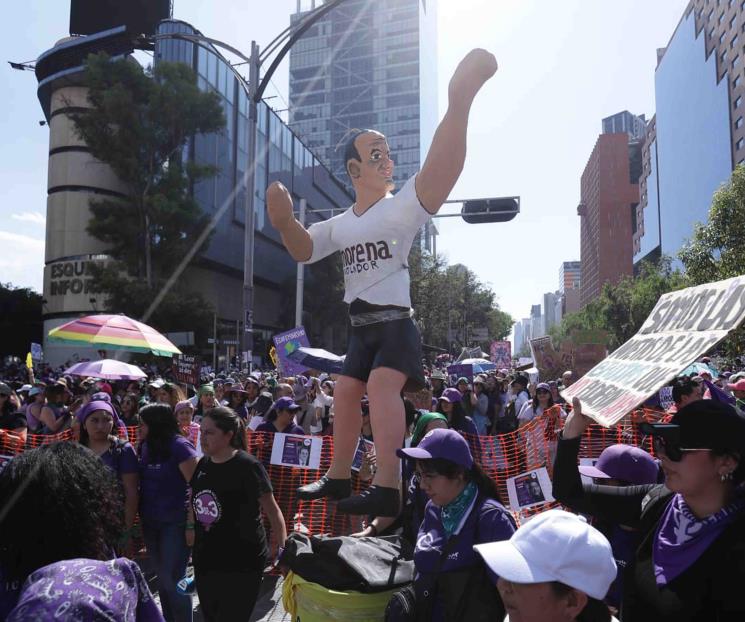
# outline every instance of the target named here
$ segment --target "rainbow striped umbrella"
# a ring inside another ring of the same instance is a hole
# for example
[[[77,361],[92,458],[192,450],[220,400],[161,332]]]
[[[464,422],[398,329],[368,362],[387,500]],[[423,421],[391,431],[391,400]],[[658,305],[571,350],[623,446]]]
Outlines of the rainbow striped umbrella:
[[[153,353],[158,356],[171,356],[182,352],[164,336],[149,326],[123,315],[106,315],[102,314],[83,317],[64,324],[50,331],[48,335],[50,341],[72,345],[82,345],[107,350],[123,350],[135,352]]]

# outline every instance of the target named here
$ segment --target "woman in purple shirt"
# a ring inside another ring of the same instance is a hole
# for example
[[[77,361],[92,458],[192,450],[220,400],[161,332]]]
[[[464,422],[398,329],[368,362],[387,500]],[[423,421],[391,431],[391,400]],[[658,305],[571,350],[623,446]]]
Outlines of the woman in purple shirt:
[[[504,607],[491,579],[472,548],[476,544],[509,539],[516,527],[513,518],[501,503],[496,485],[474,461],[467,442],[457,431],[439,428],[427,433],[417,447],[397,450],[400,457],[416,461],[415,474],[429,499],[418,534],[414,555],[417,574],[415,582],[417,620],[439,622],[450,620],[488,621],[501,620],[504,616]]]
[[[119,429],[120,421],[112,405],[105,401],[92,401],[79,410],[76,417],[80,425],[79,442],[98,455],[102,462],[115,472],[122,485],[124,493],[125,538],[123,543],[127,554],[131,557],[131,538],[139,500],[139,467],[136,453],[131,444],[120,439],[112,433],[115,427]]]
[[[267,415],[267,420],[256,428],[256,432],[279,432],[288,434],[305,435],[303,428],[297,425],[295,421],[295,414],[301,410],[301,406],[295,403],[292,397],[281,397],[273,404],[271,409]]]
[[[140,412],[140,436],[143,440],[140,446],[140,479],[141,483],[140,514],[147,551],[156,569],[164,617],[169,622],[192,622],[192,604],[190,595],[179,594],[176,588],[177,583],[185,574],[190,548],[194,540],[194,525],[186,522],[187,510],[188,485],[197,464],[197,456],[194,446],[181,434],[173,411],[169,404],[155,403],[143,407]]]

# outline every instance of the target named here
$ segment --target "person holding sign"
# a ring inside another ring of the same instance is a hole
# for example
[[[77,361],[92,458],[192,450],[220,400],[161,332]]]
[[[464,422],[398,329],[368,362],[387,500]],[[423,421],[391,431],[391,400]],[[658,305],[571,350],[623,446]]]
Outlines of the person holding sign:
[[[640,543],[625,571],[621,604],[621,620],[636,622],[676,622],[745,619],[745,600],[742,596],[742,578],[745,574],[745,491],[742,486],[745,476],[745,420],[729,405],[711,400],[697,400],[680,409],[668,424],[641,424],[640,431],[651,435],[665,475],[665,485],[595,486],[583,493],[583,510],[595,517],[637,529]],[[575,397],[573,408],[561,434],[560,443],[578,443],[591,419],[582,416],[582,403]]]
[[[342,214],[306,228],[294,218],[292,196],[280,182],[274,182],[265,193],[269,218],[294,260],[310,264],[341,250],[345,277],[345,301],[350,304],[350,335],[344,367],[335,388],[334,456],[328,472],[320,480],[297,490],[302,499],[329,497],[341,499],[337,507],[342,513],[396,516],[400,505],[399,483],[400,467],[394,451],[401,446],[405,431],[405,414],[401,390],[417,390],[425,386],[420,335],[412,318],[408,262],[409,250],[419,229],[440,209],[452,190],[464,166],[469,112],[477,92],[497,72],[496,58],[485,50],[474,49],[461,61],[449,83],[449,107],[436,132],[421,172],[411,178],[395,196],[389,194],[393,189],[393,161],[385,135],[373,130],[353,130],[345,149],[346,168],[355,190],[356,203]],[[369,396],[373,429],[378,449],[378,467],[373,484],[359,496],[351,497],[350,473],[359,431],[359,403],[366,392]]]
[[[245,423],[228,407],[217,407],[206,412],[201,423],[201,445],[204,456],[199,462],[190,481],[191,497],[188,522],[196,525],[193,555],[196,587],[205,621],[229,620],[237,622],[249,620],[258,595],[267,561],[276,557],[279,547],[283,546],[287,536],[284,519],[273,495],[272,485],[262,464],[246,450]],[[274,542],[270,550],[262,520],[262,510],[268,518]]]

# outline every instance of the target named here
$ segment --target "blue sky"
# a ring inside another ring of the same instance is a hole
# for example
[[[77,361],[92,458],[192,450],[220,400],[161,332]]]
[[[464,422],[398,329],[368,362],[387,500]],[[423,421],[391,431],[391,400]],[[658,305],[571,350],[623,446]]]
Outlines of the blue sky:
[[[657,48],[666,46],[689,1],[685,0],[468,0],[439,0],[438,72],[440,83],[439,115],[445,111],[447,82],[459,59],[472,47],[484,47],[496,54],[501,69],[482,91],[472,110],[467,163],[452,198],[521,195],[522,212],[512,223],[474,226],[451,219],[441,220],[438,251],[446,254],[450,263],[464,263],[495,290],[501,307],[516,318],[528,316],[531,304],[540,303],[544,292],[557,290],[559,265],[563,261],[579,259],[579,218],[576,214],[580,176],[600,131],[602,118],[626,109],[650,117],[654,112],[654,74]],[[0,71],[0,135],[5,143],[0,153],[0,182],[4,195],[0,210],[0,281],[41,289],[44,257],[48,129],[37,124],[43,117],[37,98],[34,74],[14,71],[5,63]],[[248,52],[252,38],[263,46],[288,25],[296,0],[174,0],[174,16],[192,23],[204,33]],[[2,60],[30,61],[67,34],[70,4],[65,0],[29,0],[4,7]],[[275,107],[284,108],[288,90],[286,61],[266,95],[279,95]]]

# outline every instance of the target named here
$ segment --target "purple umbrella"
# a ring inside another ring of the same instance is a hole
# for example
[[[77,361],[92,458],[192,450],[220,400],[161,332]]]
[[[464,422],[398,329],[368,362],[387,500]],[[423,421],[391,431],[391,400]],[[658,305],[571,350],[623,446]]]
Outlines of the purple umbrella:
[[[146,378],[148,376],[136,366],[112,359],[103,359],[101,360],[77,363],[65,371],[64,374],[98,378],[110,380],[137,380]]]

